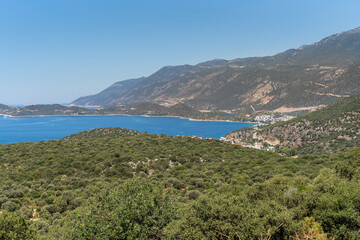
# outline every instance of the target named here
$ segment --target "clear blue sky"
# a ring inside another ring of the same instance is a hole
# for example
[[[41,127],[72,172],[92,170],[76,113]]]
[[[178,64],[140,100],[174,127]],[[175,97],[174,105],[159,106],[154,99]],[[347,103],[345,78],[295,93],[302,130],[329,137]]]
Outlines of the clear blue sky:
[[[215,58],[232,59],[242,57],[272,55],[290,48],[294,48],[317,41],[332,34],[360,26],[360,0],[352,0],[192,0],[4,0],[0,0],[0,103],[9,104],[62,103],[70,102],[78,97],[96,93],[117,81],[149,75],[166,65],[194,64]]]

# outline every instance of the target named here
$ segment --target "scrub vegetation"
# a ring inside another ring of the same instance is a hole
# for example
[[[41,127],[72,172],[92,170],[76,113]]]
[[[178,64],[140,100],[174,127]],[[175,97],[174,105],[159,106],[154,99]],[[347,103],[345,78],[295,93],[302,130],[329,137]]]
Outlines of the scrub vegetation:
[[[0,146],[0,239],[266,239],[290,239],[304,239],[305,235],[311,235],[312,239],[356,239],[360,237],[360,192],[354,189],[360,189],[360,149],[353,149],[345,153],[318,155],[308,155],[297,158],[284,157],[275,153],[245,148],[215,140],[150,134],[124,129],[111,128],[88,131],[55,141],[31,143],[20,143]]]

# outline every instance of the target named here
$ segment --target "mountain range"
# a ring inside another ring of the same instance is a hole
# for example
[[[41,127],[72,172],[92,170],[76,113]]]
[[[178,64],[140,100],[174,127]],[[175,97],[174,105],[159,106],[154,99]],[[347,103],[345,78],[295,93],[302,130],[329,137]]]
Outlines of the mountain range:
[[[288,121],[238,130],[226,135],[222,140],[240,141],[238,145],[217,140],[193,137],[150,134],[128,129],[112,128],[92,129],[57,140],[9,144],[0,144],[0,239],[360,239],[360,190],[360,151],[358,147],[360,143],[360,95],[354,95],[359,92],[360,60],[359,52],[360,28],[332,36],[312,45],[302,47],[270,57],[211,61],[192,66],[166,67],[148,77],[119,82],[96,95],[79,99],[74,104],[107,106],[94,109],[57,105],[32,105],[20,108],[0,104],[0,114],[15,116],[58,115],[104,115],[108,114],[155,115],[173,115],[191,118],[221,119],[238,118],[246,113],[233,115],[218,111],[199,111],[200,109],[223,110],[286,110],[335,102],[319,110],[299,116]],[[273,145],[272,149],[281,154],[238,146]]]
[[[295,49],[291,49],[273,56],[242,58],[231,60],[218,59],[201,63],[196,65],[168,66],[164,67],[150,76],[127,80],[118,82],[97,94],[76,99],[71,104],[79,106],[93,106],[130,105],[143,102],[151,102],[170,106],[179,103],[184,103],[198,110],[218,110],[239,111],[278,110],[290,111],[296,108],[310,107],[332,103],[340,98],[360,93],[360,27],[352,30],[332,35],[310,45],[305,45]]]

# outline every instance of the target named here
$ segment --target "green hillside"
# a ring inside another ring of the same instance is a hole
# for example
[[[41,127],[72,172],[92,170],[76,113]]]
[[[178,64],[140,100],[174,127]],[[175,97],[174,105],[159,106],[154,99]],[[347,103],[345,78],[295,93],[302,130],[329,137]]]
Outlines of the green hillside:
[[[354,150],[344,154],[289,158],[273,153],[244,148],[215,140],[203,140],[195,138],[152,135],[131,130],[111,128],[91,130],[56,141],[0,145],[0,222],[0,238],[5,239],[13,233],[35,239],[34,231],[42,239],[221,239],[225,237],[233,239],[258,239],[270,236],[274,239],[288,239],[304,229],[312,232],[319,237],[335,237],[339,239],[355,239],[359,237],[360,199],[359,189],[360,150]],[[20,227],[4,229],[13,222],[22,223]]]
[[[83,139],[104,138],[117,137],[132,136],[139,136],[146,135],[146,134],[135,130],[120,128],[100,128],[98,129],[88,130],[65,137],[64,139]]]
[[[59,104],[41,104],[37,105],[31,105],[20,108],[13,107],[12,110],[7,113],[13,116],[31,116],[50,115],[85,115],[90,113],[91,111],[88,109],[73,106],[71,107],[64,106]]]
[[[57,104],[52,104],[30,105],[22,108],[6,106],[7,105],[0,106],[0,114],[5,114],[18,117],[23,116],[68,116],[101,115],[133,115],[137,116],[141,115],[152,116],[173,116],[191,119],[206,120],[219,120],[242,121],[248,121],[251,119],[243,114],[233,115],[218,111],[213,111],[201,112],[185,104],[179,103],[168,107],[153,103],[146,102],[127,106],[112,106],[104,108],[90,109],[73,106],[70,107]]]
[[[266,143],[272,145],[277,145],[278,149],[285,148],[292,148],[296,149],[298,153],[302,154],[327,153],[342,152],[352,148],[360,146],[360,95],[354,96],[342,99],[331,105],[322,109],[300,116],[289,121],[277,123],[272,125],[235,131],[226,136],[228,139],[233,138],[242,139],[243,141],[250,142]]]
[[[2,104],[0,104],[0,108],[1,110],[5,110],[10,109],[10,107],[6,105]]]
[[[230,115],[226,113],[217,111],[213,111],[201,112],[185,104],[181,103],[176,104],[172,106],[164,106],[154,103],[147,102],[143,103],[136,104],[126,107],[120,107],[118,106],[105,108],[100,110],[93,111],[97,114],[112,114],[116,113],[118,114],[137,115],[160,116],[174,116],[192,119],[207,120],[219,120],[242,121],[249,121],[249,118],[247,118],[242,115]]]
[[[3,114],[8,115],[14,112],[14,110],[15,112],[17,108],[15,107],[9,106],[2,104],[0,104],[0,114]]]

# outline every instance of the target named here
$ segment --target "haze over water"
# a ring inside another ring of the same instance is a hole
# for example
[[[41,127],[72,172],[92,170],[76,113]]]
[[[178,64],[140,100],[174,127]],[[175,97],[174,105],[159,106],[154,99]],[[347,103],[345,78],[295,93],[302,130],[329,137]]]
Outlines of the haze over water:
[[[116,115],[114,116],[58,116],[36,117],[6,117],[0,116],[0,144],[5,144],[21,142],[32,142],[54,140],[83,131],[96,128],[113,127],[118,127],[132,129],[144,132],[146,131],[151,134],[165,134],[173,136],[179,135],[190,136],[200,136],[204,138],[218,138],[234,130],[254,125],[250,123],[210,121],[194,121],[173,117],[154,117],[132,116]]]

